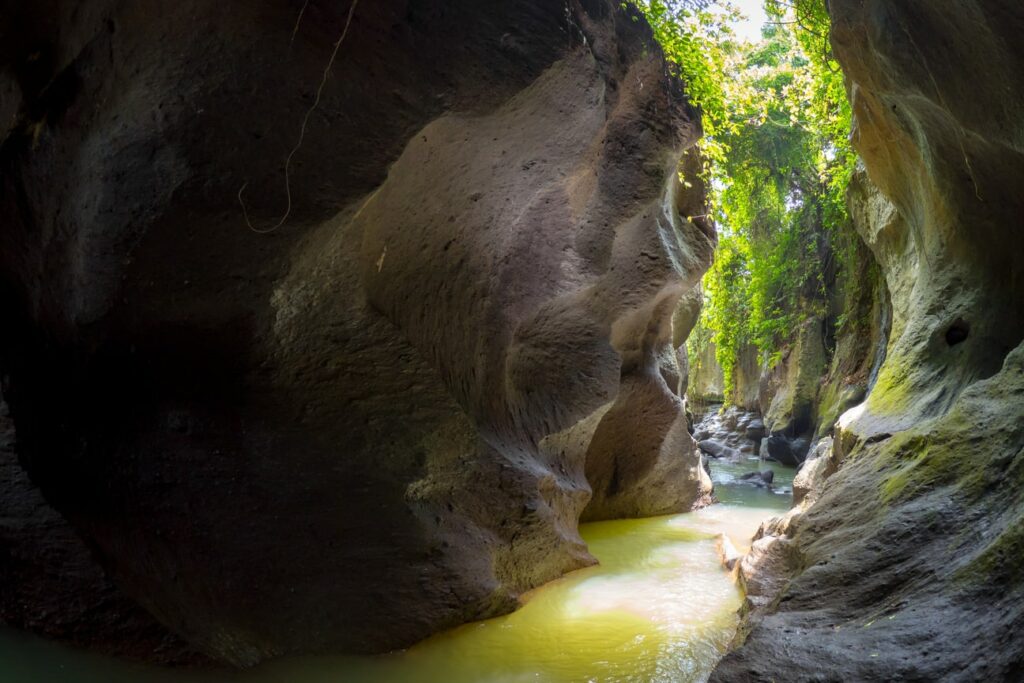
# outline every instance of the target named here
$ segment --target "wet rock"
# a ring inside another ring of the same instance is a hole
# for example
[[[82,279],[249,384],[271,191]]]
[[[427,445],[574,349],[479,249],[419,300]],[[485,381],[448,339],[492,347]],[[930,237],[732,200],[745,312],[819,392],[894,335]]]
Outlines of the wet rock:
[[[804,460],[809,449],[809,440],[805,438],[793,439],[780,434],[773,434],[762,442],[762,452],[767,458],[791,467],[798,467]]]
[[[749,608],[765,607],[773,602],[787,583],[787,574],[794,566],[796,558],[792,541],[787,538],[779,536],[764,536],[752,543],[750,551],[743,556],[739,563],[739,581]]]
[[[774,471],[770,470],[765,470],[765,471],[746,473],[738,478],[739,481],[748,482],[759,486],[771,488],[774,478]]]
[[[728,570],[732,571],[736,567],[738,562],[742,559],[743,554],[738,551],[730,539],[723,533],[716,538],[716,548],[722,565]]]
[[[721,458],[732,460],[738,459],[740,454],[736,450],[711,439],[707,439],[699,442],[698,445],[703,452],[711,457],[718,459]]]

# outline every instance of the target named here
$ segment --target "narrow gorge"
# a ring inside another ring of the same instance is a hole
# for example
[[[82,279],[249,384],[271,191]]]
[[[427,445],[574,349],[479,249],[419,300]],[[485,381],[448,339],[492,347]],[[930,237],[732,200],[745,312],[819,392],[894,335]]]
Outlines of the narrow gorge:
[[[1013,0],[752,0],[738,9],[714,0],[261,0],[257,2],[9,0],[0,4],[0,634],[0,681],[161,681],[1017,681],[1024,676],[1024,242],[1014,238],[1024,213],[1024,7]]]

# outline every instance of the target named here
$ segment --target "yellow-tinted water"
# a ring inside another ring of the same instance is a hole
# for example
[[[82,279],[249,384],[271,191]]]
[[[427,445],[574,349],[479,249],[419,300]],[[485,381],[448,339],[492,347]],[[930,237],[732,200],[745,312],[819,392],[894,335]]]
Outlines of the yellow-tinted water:
[[[695,513],[642,520],[614,521],[584,525],[580,531],[601,565],[573,573],[530,594],[522,608],[507,616],[467,625],[439,635],[404,652],[384,657],[320,657],[286,661],[226,678],[241,683],[293,682],[298,683],[441,683],[484,682],[488,683],[616,681],[699,681],[707,676],[733,635],[741,597],[729,574],[721,568],[715,548],[716,535],[725,532],[741,550],[747,545],[759,522],[779,509],[717,505]],[[0,679],[11,682],[52,680],[72,683],[128,681],[225,681],[225,675],[162,671],[130,667],[38,642],[27,643],[0,636]]]

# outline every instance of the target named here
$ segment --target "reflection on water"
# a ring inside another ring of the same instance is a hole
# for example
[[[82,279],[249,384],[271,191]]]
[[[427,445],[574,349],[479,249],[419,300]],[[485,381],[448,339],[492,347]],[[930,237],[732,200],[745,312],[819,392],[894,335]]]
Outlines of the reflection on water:
[[[19,636],[0,634],[0,678],[7,683],[66,681],[70,683],[137,681],[145,683],[266,683],[284,681],[299,683],[441,683],[484,682],[491,683],[609,681],[697,681],[705,679],[733,635],[741,598],[731,578],[719,565],[714,538],[724,532],[743,549],[761,521],[787,505],[785,497],[761,493],[782,500],[782,506],[759,507],[718,505],[694,513],[649,519],[605,522],[583,525],[582,534],[601,565],[578,571],[528,594],[525,605],[513,614],[461,627],[428,640],[404,652],[382,657],[320,657],[281,662],[239,674],[182,672],[132,667]]]

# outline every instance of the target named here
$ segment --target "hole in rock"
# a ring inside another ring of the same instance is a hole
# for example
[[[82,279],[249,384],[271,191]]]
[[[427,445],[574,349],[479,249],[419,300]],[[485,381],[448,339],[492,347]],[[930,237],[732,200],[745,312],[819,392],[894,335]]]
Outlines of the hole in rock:
[[[969,332],[969,325],[961,319],[957,319],[945,332],[945,339],[948,346],[953,347],[963,342],[968,338]]]

